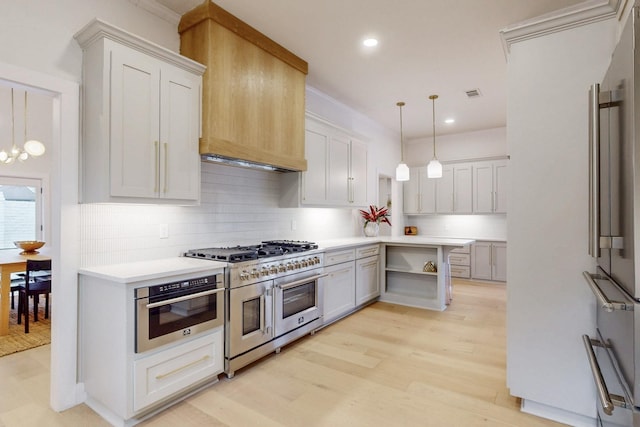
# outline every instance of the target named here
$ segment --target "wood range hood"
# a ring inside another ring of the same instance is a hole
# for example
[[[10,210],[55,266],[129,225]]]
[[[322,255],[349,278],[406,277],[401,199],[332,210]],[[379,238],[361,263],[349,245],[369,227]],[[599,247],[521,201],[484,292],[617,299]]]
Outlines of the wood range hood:
[[[246,166],[257,166],[280,171],[303,171],[307,169],[304,146],[305,106],[305,82],[309,67],[306,62],[272,40],[210,1],[206,1],[182,16],[178,29],[181,39],[181,54],[208,66],[203,78],[202,136],[200,140],[200,152],[204,161],[219,161]]]

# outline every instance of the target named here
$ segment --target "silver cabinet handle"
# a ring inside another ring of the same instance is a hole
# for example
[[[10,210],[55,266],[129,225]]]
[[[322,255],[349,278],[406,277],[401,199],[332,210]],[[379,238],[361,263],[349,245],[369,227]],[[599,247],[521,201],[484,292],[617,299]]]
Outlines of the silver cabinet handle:
[[[219,288],[217,289],[201,292],[195,294],[191,294],[171,299],[148,304],[146,306],[147,309],[149,309],[165,305],[179,302],[197,298],[220,292],[224,292],[225,288]]]
[[[616,310],[625,311],[633,311],[634,309],[632,301],[628,304],[624,302],[612,301],[606,296],[595,280],[596,279],[606,280],[613,284],[617,288],[619,287],[607,277],[600,275],[594,274],[584,271],[583,276],[587,282],[587,283],[598,300],[601,308],[607,312],[612,312]]]
[[[155,166],[154,187],[154,193],[157,193],[159,190],[159,167],[158,169],[160,152],[159,145],[159,141],[154,141],[155,162]]]
[[[599,188],[599,173],[600,157],[599,153],[600,141],[600,102],[599,104],[600,84],[593,84],[589,92],[589,253],[591,257],[596,258],[600,257],[599,237],[600,235],[600,220],[599,203],[600,199]]]
[[[163,374],[159,374],[154,377],[158,380],[161,380],[168,377],[201,363],[208,360],[210,357],[209,355],[205,355],[199,359],[185,365]]]
[[[592,346],[592,342],[588,335],[582,335],[583,341],[591,369],[594,381],[596,385],[599,399],[604,412],[608,415],[612,415],[614,408],[614,406],[609,394],[605,381],[599,366]]]
[[[164,145],[164,187],[163,192],[166,194],[168,190],[168,166],[169,158],[168,160],[169,155],[168,150],[168,143],[165,142],[163,145]]]

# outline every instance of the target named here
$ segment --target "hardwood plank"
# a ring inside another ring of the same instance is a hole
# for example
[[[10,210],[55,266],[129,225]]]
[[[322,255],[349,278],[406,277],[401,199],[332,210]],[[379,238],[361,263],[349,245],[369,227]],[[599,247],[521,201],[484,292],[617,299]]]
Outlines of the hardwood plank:
[[[233,379],[221,378],[220,382],[140,424],[149,427],[190,426],[342,426],[349,427],[372,426],[454,426],[541,427],[562,425],[557,423],[520,412],[518,399],[510,396],[506,385],[506,289],[504,284],[456,282],[453,304],[445,312],[435,312],[378,302],[310,336],[284,347],[280,354],[273,354],[238,371]],[[22,396],[20,391],[13,392],[2,389],[0,393],[0,425],[63,425],[68,426],[107,425],[82,404],[59,415],[50,410],[42,393],[27,403],[11,395]],[[0,358],[0,373],[6,374],[12,390],[43,388],[42,349],[38,357],[16,358]]]

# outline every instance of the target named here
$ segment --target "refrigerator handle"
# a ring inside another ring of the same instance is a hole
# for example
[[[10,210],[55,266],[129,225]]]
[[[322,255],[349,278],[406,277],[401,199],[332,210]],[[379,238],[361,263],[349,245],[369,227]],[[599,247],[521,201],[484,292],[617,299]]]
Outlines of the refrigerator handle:
[[[601,341],[591,339],[587,334],[582,336],[594,381],[596,385],[599,399],[603,410],[607,415],[612,415],[614,410],[615,406],[626,408],[629,407],[624,397],[609,393],[603,376],[593,349],[593,345],[602,345]]]
[[[600,306],[605,312],[622,311],[634,311],[634,305],[633,301],[624,302],[622,301],[611,301],[605,294],[596,282],[596,279],[601,280],[607,280],[617,289],[624,295],[624,293],[617,284],[605,276],[597,274],[592,274],[584,270],[583,276],[597,299]]]
[[[591,86],[589,93],[589,255],[594,258],[600,258],[600,247],[599,243],[600,233],[600,220],[599,203],[600,199],[599,190],[599,184],[600,178],[599,173],[600,157],[599,153],[600,141],[600,104],[599,100],[600,92],[600,85],[596,83]]]

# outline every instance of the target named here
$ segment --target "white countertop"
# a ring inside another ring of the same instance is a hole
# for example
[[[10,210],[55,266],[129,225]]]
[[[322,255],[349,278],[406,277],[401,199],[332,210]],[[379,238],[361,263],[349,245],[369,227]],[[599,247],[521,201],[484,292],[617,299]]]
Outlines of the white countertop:
[[[397,237],[385,236],[377,237],[357,237],[338,239],[334,239],[315,242],[319,245],[319,249],[329,250],[340,249],[340,248],[370,244],[388,243],[393,244],[410,244],[434,246],[450,246],[461,247],[469,245],[476,241],[472,239],[453,238],[441,237],[413,236],[401,236]]]
[[[128,263],[115,264],[78,269],[80,274],[91,276],[112,281],[119,283],[131,283],[167,277],[200,272],[207,272],[213,274],[212,270],[223,269],[227,264],[222,262],[184,257],[169,258]]]

